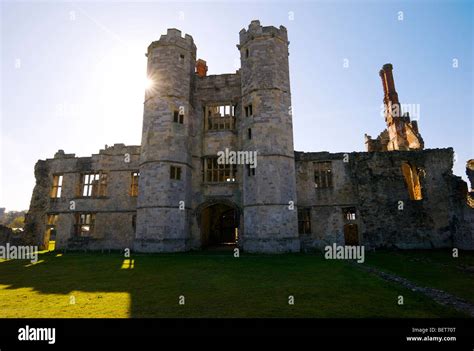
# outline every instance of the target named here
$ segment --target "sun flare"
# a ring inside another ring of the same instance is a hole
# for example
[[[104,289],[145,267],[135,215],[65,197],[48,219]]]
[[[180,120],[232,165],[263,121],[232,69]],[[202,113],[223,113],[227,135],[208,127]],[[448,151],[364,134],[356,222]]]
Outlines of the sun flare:
[[[143,85],[145,90],[150,90],[154,85],[154,81],[150,78],[146,77],[144,80],[144,81]]]

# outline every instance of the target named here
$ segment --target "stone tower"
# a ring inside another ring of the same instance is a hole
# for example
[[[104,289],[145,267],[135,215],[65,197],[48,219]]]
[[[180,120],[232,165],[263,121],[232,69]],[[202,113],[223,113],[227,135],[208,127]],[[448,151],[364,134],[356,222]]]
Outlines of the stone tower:
[[[178,251],[186,250],[187,237],[189,233],[191,193],[191,142],[190,133],[193,111],[190,101],[192,101],[194,73],[196,62],[196,47],[191,36],[187,35],[183,38],[180,31],[176,29],[168,29],[167,34],[161,36],[159,40],[151,43],[147,50],[148,64],[147,72],[154,85],[147,91],[145,96],[140,164],[139,190],[137,206],[136,235],[134,250],[143,252]]]
[[[251,167],[244,168],[243,185],[243,201],[244,224],[243,247],[246,252],[291,252],[300,250],[298,235],[296,206],[290,210],[290,203],[296,204],[296,186],[289,72],[287,31],[285,27],[276,28],[272,26],[262,27],[259,21],[252,21],[247,30],[240,30],[240,42],[238,46],[241,58],[242,116],[240,134],[242,150],[257,151],[257,166],[253,171]]]

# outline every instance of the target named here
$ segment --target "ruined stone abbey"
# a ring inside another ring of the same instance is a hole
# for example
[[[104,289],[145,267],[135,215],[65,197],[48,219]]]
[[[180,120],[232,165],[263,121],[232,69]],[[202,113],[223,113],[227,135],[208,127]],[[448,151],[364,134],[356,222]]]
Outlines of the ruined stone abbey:
[[[271,253],[309,251],[329,245],[364,245],[368,248],[447,248],[474,249],[474,209],[467,204],[473,199],[464,181],[452,173],[453,149],[425,149],[417,123],[401,110],[390,64],[384,65],[381,71],[386,128],[376,139],[366,136],[366,152],[327,153],[294,151],[289,70],[289,44],[286,27],[261,26],[259,21],[252,21],[248,28],[240,30],[238,47],[242,67],[233,74],[207,75],[207,62],[196,58],[196,47],[191,35],[182,36],[178,29],[170,29],[147,48],[148,76],[155,83],[145,94],[142,141],[138,146],[115,145],[107,147],[89,157],[78,157],[60,150],[52,158],[38,161],[35,167],[36,183],[26,221],[25,240],[45,248],[54,239],[57,249],[130,249],[136,252],[173,252],[195,250],[216,245],[235,245],[247,252]],[[245,162],[221,162],[217,156],[226,150],[245,155],[256,151],[256,160],[241,157]]]

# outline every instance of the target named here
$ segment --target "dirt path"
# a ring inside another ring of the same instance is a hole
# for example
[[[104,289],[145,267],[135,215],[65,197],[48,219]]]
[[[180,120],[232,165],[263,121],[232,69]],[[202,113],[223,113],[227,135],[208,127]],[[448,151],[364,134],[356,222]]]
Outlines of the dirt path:
[[[403,286],[413,291],[422,293],[439,303],[446,306],[451,307],[458,311],[465,313],[474,318],[474,305],[454,295],[448,293],[444,291],[428,287],[423,287],[414,283],[411,281],[391,273],[384,272],[376,268],[356,263],[351,263],[360,269],[361,269],[378,276],[388,281],[394,282]]]

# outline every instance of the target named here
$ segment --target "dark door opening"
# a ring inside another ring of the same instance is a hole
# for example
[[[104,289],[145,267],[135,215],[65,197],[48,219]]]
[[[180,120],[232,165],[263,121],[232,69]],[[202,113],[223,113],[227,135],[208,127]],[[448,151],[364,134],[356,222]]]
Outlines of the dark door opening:
[[[345,245],[359,245],[358,229],[357,224],[345,224],[344,227],[344,231]]]
[[[201,216],[201,229],[202,247],[222,247],[235,246],[238,234],[238,213],[233,207],[223,204],[214,204],[203,209]]]

